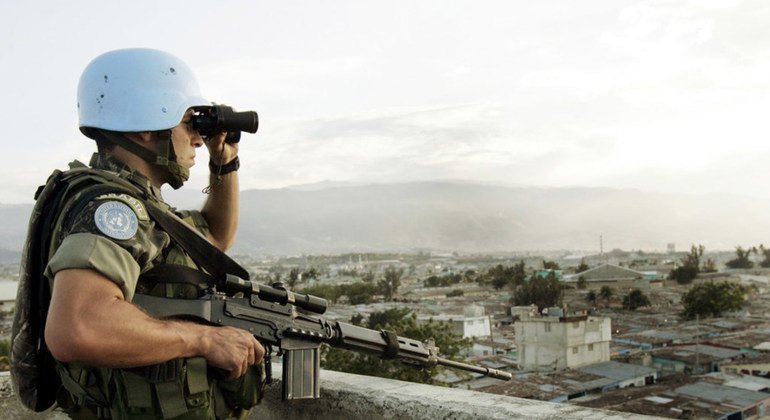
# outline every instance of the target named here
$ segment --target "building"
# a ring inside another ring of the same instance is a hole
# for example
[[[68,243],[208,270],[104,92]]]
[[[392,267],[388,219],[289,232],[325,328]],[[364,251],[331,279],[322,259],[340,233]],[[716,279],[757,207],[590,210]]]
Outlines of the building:
[[[574,368],[610,360],[611,323],[610,318],[581,315],[556,317],[534,317],[524,318],[515,322],[516,340],[520,368],[524,370],[558,370],[566,368]]]
[[[484,308],[480,306],[472,305],[465,309],[464,315],[448,315],[426,316],[419,316],[417,320],[421,322],[438,321],[447,322],[452,325],[453,331],[464,338],[483,337],[491,337],[491,323],[490,316],[484,314]]]
[[[763,392],[759,392],[706,382],[698,382],[676,388],[673,392],[675,395],[700,401],[704,401],[715,404],[727,409],[725,414],[717,418],[736,419],[758,417],[764,417],[767,412],[768,405],[770,404],[770,394]]]
[[[705,344],[695,344],[691,345],[670,347],[663,349],[658,349],[652,352],[652,366],[661,370],[661,375],[685,372],[699,374],[719,371],[721,365],[743,357],[744,352],[739,349],[725,347]]]
[[[613,264],[607,263],[582,272],[563,277],[565,282],[577,282],[581,277],[586,280],[589,285],[594,286],[598,286],[606,284],[613,284],[620,283],[624,286],[640,288],[649,288],[650,280],[657,280],[657,272],[638,271]]]
[[[612,380],[609,388],[625,388],[631,386],[643,386],[655,383],[658,376],[658,371],[657,369],[614,361],[607,361],[578,368],[579,371],[596,375]]]

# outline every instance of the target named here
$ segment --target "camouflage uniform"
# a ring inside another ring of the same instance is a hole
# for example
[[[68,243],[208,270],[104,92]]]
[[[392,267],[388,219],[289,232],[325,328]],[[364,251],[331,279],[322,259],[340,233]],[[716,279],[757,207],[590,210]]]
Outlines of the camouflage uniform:
[[[196,299],[206,286],[174,283],[148,283],[140,275],[161,264],[172,264],[201,269],[149,216],[142,200],[150,201],[162,209],[173,212],[205,236],[208,232],[207,222],[198,211],[176,211],[163,201],[159,190],[151,185],[149,180],[115,159],[95,154],[90,164],[93,168],[110,172],[131,182],[136,188],[136,194],[127,194],[119,190],[89,199],[76,190],[64,198],[76,204],[68,214],[59,215],[55,225],[45,275],[51,282],[56,272],[66,269],[82,268],[95,270],[119,286],[128,302],[136,292],[169,298]],[[178,418],[183,419],[246,418],[250,408],[259,402],[264,381],[263,366],[257,366],[235,381],[218,380],[208,373],[205,358],[176,359],[150,367],[130,369],[106,369],[74,363],[58,363],[57,368],[64,386],[57,400],[60,406],[74,418]],[[103,234],[95,222],[95,214],[100,205],[111,202],[124,203],[135,213],[138,226],[134,235],[122,241]]]

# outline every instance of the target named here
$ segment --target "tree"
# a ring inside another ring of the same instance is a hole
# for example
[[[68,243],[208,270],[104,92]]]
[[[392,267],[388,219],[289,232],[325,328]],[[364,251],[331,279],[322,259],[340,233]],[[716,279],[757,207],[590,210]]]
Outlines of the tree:
[[[736,249],[736,258],[727,262],[726,265],[727,267],[735,269],[746,269],[753,268],[754,264],[749,258],[751,252],[757,250],[750,248],[745,250],[741,247],[739,245]]]
[[[586,300],[593,305],[595,305],[598,298],[598,297],[594,290],[590,290],[586,297]]]
[[[316,268],[312,267],[311,268],[303,273],[302,274],[302,278],[305,279],[310,279],[317,280],[319,274]]]
[[[333,303],[337,303],[342,296],[346,296],[351,304],[363,304],[372,302],[374,295],[380,293],[380,289],[375,284],[359,282],[358,283],[335,285],[320,284],[303,289],[303,293],[305,293],[323,298]]]
[[[459,355],[460,351],[470,346],[471,342],[454,333],[450,324],[445,322],[430,321],[423,323],[418,323],[415,315],[407,308],[395,308],[384,311],[372,313],[365,323],[364,327],[376,330],[386,329],[402,336],[422,341],[432,338],[444,357],[454,360],[461,360]],[[386,360],[374,355],[355,353],[325,345],[322,348],[322,355],[321,366],[326,369],[415,382],[434,383],[434,376],[439,372],[440,366],[427,369],[417,369],[408,366],[396,360]]]
[[[650,300],[641,290],[637,289],[633,289],[629,294],[623,297],[623,307],[632,310],[636,310],[637,308],[650,305]]]
[[[692,319],[697,316],[704,317],[720,317],[725,312],[733,311],[741,309],[745,301],[745,295],[748,291],[748,288],[740,284],[729,282],[722,282],[716,283],[710,280],[709,282],[698,284],[692,287],[682,298],[682,303],[684,307],[682,316],[687,319]]]
[[[703,264],[702,270],[700,270],[704,273],[714,273],[718,271],[716,265],[716,263],[711,259],[707,259]]]
[[[461,289],[454,289],[446,294],[446,297],[453,297],[462,296],[464,295],[464,291]]]
[[[700,260],[706,248],[702,245],[696,247],[693,243],[690,253],[685,256],[682,260],[682,265],[674,269],[670,274],[670,278],[675,280],[680,284],[690,284],[700,271]]]
[[[760,266],[764,268],[770,268],[770,249],[764,247],[764,245],[760,244],[759,249],[762,255],[763,259],[760,263]]]
[[[365,282],[370,283],[374,281],[375,279],[375,274],[371,270],[369,271],[368,271],[362,275],[362,280]]]
[[[497,290],[504,288],[513,286],[514,287],[524,283],[526,280],[525,264],[523,260],[511,266],[504,266],[500,264],[489,269],[484,277],[485,277],[484,282],[492,285]]]
[[[561,302],[563,292],[561,284],[552,271],[545,277],[533,275],[527,283],[515,287],[513,299],[515,305],[520,306],[535,304],[541,310],[548,307],[558,306]]]
[[[609,302],[610,298],[614,295],[614,291],[611,287],[604,285],[606,286],[602,286],[599,293],[599,297],[600,297],[605,300],[607,306],[609,306]]]
[[[584,276],[579,276],[577,283],[577,288],[581,290],[582,290],[586,289],[587,285],[587,281]]]
[[[590,267],[586,264],[584,259],[582,259],[576,270],[576,273],[580,273],[586,271],[590,269]]]
[[[299,269],[295,267],[290,270],[289,275],[287,281],[287,285],[289,289],[293,289],[296,285],[298,282],[300,278],[300,271]]]
[[[513,281],[514,287],[525,283],[527,278],[525,264],[523,260],[520,260],[519,263],[514,264],[512,271]]]
[[[545,270],[558,270],[560,269],[559,264],[553,261],[549,261],[543,260],[542,262],[544,271]]]
[[[393,296],[397,294],[397,293],[404,270],[402,269],[397,269],[391,266],[386,269],[384,273],[384,277],[378,284],[387,301],[393,300]]]

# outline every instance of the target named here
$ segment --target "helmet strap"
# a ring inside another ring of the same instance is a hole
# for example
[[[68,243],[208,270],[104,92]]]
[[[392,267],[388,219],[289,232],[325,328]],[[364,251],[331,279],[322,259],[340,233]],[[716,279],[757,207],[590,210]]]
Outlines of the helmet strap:
[[[176,157],[171,139],[171,130],[162,130],[157,132],[158,136],[158,154],[146,148],[131,140],[121,133],[113,132],[99,129],[99,133],[108,141],[123,148],[147,162],[165,168],[169,174],[168,184],[175,189],[180,188],[189,178],[189,169],[180,165],[176,161]]]
[[[189,178],[189,169],[180,165],[176,161],[176,156],[172,140],[172,134],[171,130],[163,130],[158,132],[158,147],[159,153],[157,156],[155,164],[163,166],[168,170],[169,176],[168,184],[174,189],[179,189]]]

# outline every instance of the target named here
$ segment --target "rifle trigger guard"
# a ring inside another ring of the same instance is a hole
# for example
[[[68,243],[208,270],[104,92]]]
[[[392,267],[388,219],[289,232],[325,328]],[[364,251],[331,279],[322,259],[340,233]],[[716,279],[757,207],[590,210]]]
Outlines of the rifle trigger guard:
[[[382,330],[381,334],[386,343],[386,347],[381,358],[386,359],[393,359],[398,357],[399,349],[398,337],[395,333],[386,330]]]

